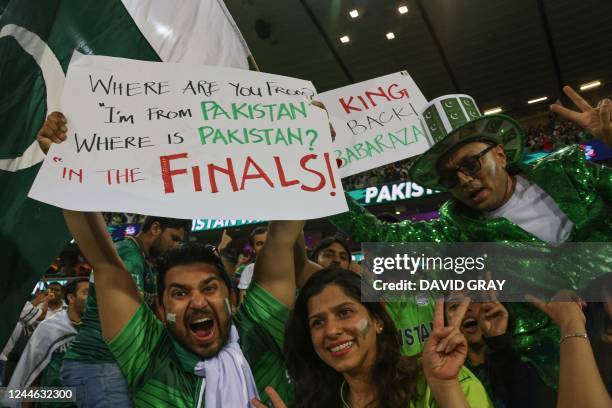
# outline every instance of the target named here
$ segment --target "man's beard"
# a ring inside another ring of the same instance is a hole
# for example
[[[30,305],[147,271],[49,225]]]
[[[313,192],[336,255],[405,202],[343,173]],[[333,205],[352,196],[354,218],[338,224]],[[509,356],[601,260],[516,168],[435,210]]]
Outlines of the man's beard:
[[[229,341],[231,330],[232,320],[233,319],[229,318],[226,325],[225,330],[222,332],[221,345],[218,349],[211,353],[200,356],[204,359],[208,359],[216,357],[220,352],[227,344]]]
[[[162,254],[159,248],[159,245],[160,239],[158,236],[152,243],[152,244],[149,249],[149,257],[153,260],[157,259]]]
[[[80,318],[82,318],[85,312],[86,306],[86,302],[82,302],[82,303],[75,305],[77,306],[76,308],[77,314],[78,314]]]

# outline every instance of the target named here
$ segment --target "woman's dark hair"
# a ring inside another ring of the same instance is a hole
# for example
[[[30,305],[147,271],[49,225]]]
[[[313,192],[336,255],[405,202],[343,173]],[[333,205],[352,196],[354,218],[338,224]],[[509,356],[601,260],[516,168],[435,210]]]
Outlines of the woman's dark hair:
[[[165,276],[167,271],[175,266],[186,265],[196,263],[204,263],[212,265],[217,271],[221,279],[226,285],[230,293],[232,290],[232,285],[229,276],[225,270],[223,264],[215,252],[215,247],[195,242],[191,242],[180,245],[167,251],[157,259],[157,294],[160,304],[163,303],[163,295],[165,287]]]
[[[342,246],[345,251],[347,252],[349,265],[351,262],[351,252],[346,242],[340,238],[331,236],[322,239],[313,249],[310,258],[313,262],[317,262],[318,257],[321,252],[332,245],[332,244],[337,243]]]
[[[590,299],[600,299],[607,288],[607,296],[612,296],[612,273],[608,273],[594,279],[582,293],[582,298],[587,301],[587,306],[584,311],[586,320],[586,329],[593,351],[594,356],[602,379],[610,392],[612,369],[612,344],[605,342],[603,336],[612,326],[612,319],[606,312],[604,302],[591,302]]]
[[[294,406],[302,408],[327,407],[342,407],[340,390],[344,377],[329,366],[316,354],[311,339],[308,315],[308,302],[310,298],[320,293],[329,285],[338,285],[346,295],[358,301],[367,309],[371,316],[379,319],[383,324],[383,331],[377,335],[376,345],[377,351],[372,375],[378,398],[377,407],[396,407],[409,406],[410,402],[416,398],[417,389],[416,385],[420,369],[415,358],[401,355],[398,333],[394,323],[386,311],[383,304],[376,302],[361,303],[361,276],[347,270],[336,268],[327,268],[316,272],[306,283],[299,293],[294,310],[287,324],[285,335],[284,352],[289,375],[294,380],[296,389]]]

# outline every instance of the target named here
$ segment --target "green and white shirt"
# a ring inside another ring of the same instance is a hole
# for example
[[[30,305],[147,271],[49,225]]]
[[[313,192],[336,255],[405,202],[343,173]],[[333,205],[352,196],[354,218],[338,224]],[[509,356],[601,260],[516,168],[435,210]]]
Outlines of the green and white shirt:
[[[127,381],[136,407],[195,407],[197,403],[202,379],[193,374],[193,368],[200,359],[180,345],[171,335],[148,307],[142,305],[129,322],[108,345]],[[293,387],[288,379],[282,351],[285,324],[289,316],[289,309],[255,282],[249,288],[245,303],[241,306],[234,321],[240,335],[240,345],[253,373],[260,396],[265,401],[268,397],[262,390],[269,385],[273,386],[286,402],[293,401]]]

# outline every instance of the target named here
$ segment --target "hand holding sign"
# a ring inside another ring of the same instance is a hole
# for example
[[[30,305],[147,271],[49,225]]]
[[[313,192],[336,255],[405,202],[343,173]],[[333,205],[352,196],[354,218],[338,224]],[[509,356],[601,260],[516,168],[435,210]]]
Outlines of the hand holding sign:
[[[128,212],[182,218],[253,219],[293,219],[316,218],[347,210],[333,157],[327,117],[323,111],[311,105],[309,100],[315,93],[312,83],[287,77],[235,69],[146,62],[99,56],[84,56],[76,53],[69,67],[61,109],[70,120],[66,142],[54,148],[57,154],[45,161],[30,193],[30,197],[64,208],[83,211]],[[51,115],[39,135],[40,146],[46,150],[50,142],[61,142],[67,125],[58,115]]]
[[[328,114],[327,110],[325,106],[322,102],[316,101],[312,101],[312,105],[313,105],[322,109],[325,110],[326,114]],[[336,133],[334,128],[331,122],[329,124],[330,129],[331,137],[332,142],[335,141]]]
[[[41,129],[39,131],[37,135],[37,140],[42,151],[46,154],[48,151],[52,143],[60,143],[66,140],[67,125],[67,121],[65,117],[61,112],[56,111],[49,114]]]

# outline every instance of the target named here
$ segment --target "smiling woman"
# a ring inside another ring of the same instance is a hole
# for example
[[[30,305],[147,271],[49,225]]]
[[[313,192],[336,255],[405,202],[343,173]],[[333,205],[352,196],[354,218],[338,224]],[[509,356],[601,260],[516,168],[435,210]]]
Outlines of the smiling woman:
[[[296,381],[296,401],[300,401],[300,406],[308,407],[321,406],[343,406],[343,401],[350,402],[351,406],[377,405],[378,397],[384,394],[387,406],[407,406],[417,395],[417,381],[420,371],[416,359],[401,357],[395,327],[380,303],[361,303],[361,279],[357,274],[343,270],[323,269],[312,276],[301,290],[286,331],[285,351],[289,373]],[[366,379],[363,389],[357,389],[353,381],[359,378]]]
[[[310,277],[301,290],[296,302],[294,311],[287,325],[284,349],[288,371],[296,386],[295,402],[298,407],[419,407],[467,407],[468,403],[459,386],[457,375],[465,359],[466,345],[463,335],[443,325],[442,303],[436,305],[436,316],[432,334],[423,352],[423,369],[416,358],[401,356],[396,327],[381,302],[362,303],[362,284],[360,276],[346,270],[330,268],[321,270]],[[489,406],[485,395],[480,406]]]

